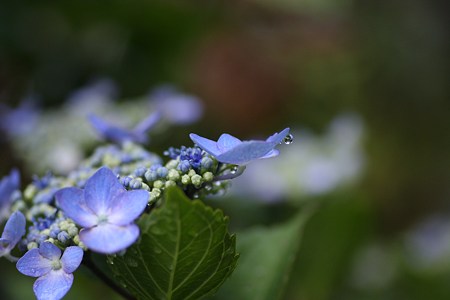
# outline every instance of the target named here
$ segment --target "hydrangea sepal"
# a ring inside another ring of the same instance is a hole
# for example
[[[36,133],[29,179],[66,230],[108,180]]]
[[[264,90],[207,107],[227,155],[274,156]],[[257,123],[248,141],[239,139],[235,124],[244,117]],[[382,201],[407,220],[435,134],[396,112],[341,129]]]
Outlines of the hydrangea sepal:
[[[198,200],[192,201],[185,196],[180,189],[174,187],[168,189],[165,198],[165,203],[161,208],[155,209],[152,213],[141,218],[139,224],[142,233],[141,238],[138,242],[128,249],[125,255],[112,258],[110,266],[120,284],[138,299],[200,299],[214,293],[230,275],[236,267],[237,259],[235,236],[229,234],[227,230],[228,220],[221,211],[212,209]]]

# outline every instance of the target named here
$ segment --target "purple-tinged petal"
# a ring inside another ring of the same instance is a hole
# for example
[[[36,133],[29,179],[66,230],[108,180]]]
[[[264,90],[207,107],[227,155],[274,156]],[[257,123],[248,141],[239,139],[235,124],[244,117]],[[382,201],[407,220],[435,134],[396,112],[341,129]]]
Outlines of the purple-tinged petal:
[[[81,230],[79,234],[80,240],[85,244],[87,248],[95,252],[106,254],[111,254],[116,253],[132,245],[137,239],[139,235],[139,229],[137,225],[133,224],[125,226],[120,226],[106,223],[92,228]]]
[[[276,133],[269,137],[268,137],[266,141],[271,143],[280,144],[289,133],[290,129],[291,128],[285,128],[285,129],[280,132],[281,133]]]
[[[125,192],[115,197],[111,206],[111,210],[108,217],[108,222],[113,224],[120,225],[125,225],[129,224],[135,220],[142,213],[146,207],[149,199],[149,193],[145,190],[134,190]]]
[[[14,192],[20,188],[20,174],[17,169],[13,169],[10,174],[4,177],[0,181],[0,223],[5,219],[6,219],[9,214],[9,210]]]
[[[33,277],[38,277],[42,276],[46,274],[52,270],[52,261],[46,258],[41,255],[38,248],[34,248],[25,253],[17,262],[16,267],[18,271],[25,275]]]
[[[73,274],[68,274],[62,269],[56,271],[54,270],[36,280],[33,286],[33,290],[38,300],[58,300],[63,298],[70,289],[72,285],[73,281]]]
[[[161,113],[159,112],[153,112],[153,113],[139,123],[133,130],[133,132],[137,133],[145,133],[147,132],[155,126],[161,119]]]
[[[43,257],[48,259],[51,260],[59,260],[61,256],[61,250],[55,245],[49,242],[45,242],[41,244],[39,248],[39,252]]]
[[[221,162],[239,165],[243,165],[248,163],[253,160],[262,158],[267,154],[274,148],[275,144],[262,141],[244,141],[239,145],[224,153],[216,157],[217,160]]]
[[[235,137],[231,135],[227,134],[222,134],[219,138],[217,143],[217,147],[223,152],[225,152],[242,143],[242,141]]]
[[[7,247],[10,250],[15,247],[15,246],[19,241],[21,238],[25,233],[25,229],[26,221],[24,215],[19,211],[15,211],[8,220],[6,224],[3,232],[1,238],[9,241],[9,246]]]
[[[82,248],[81,248],[77,246],[69,246],[71,247],[67,247],[63,254],[61,258],[62,267],[65,273],[73,273],[79,266],[82,260],[84,252],[83,252]]]
[[[71,187],[69,188],[64,188],[58,191],[55,195],[57,205],[61,208],[66,216],[71,219],[77,224],[83,227],[89,227],[94,226],[97,222],[98,217],[94,213],[91,209],[87,207],[84,197],[84,191],[78,188]]]
[[[210,154],[214,156],[219,156],[222,152],[218,147],[216,142],[200,136],[196,134],[191,133],[189,136],[190,136],[191,140],[201,148]]]
[[[106,122],[100,118],[94,115],[90,115],[88,118],[91,124],[97,132],[103,139],[111,141],[117,143],[122,143],[126,141],[134,141],[136,138],[133,133],[129,130],[124,129],[113,125]]]
[[[102,167],[91,177],[87,181],[84,192],[86,204],[96,215],[102,215],[106,214],[111,206],[112,200],[115,196],[125,191],[125,188],[120,184],[119,180],[109,168]]]
[[[279,151],[280,150],[274,149],[272,150],[268,153],[265,155],[261,157],[261,159],[275,157],[279,155]]]

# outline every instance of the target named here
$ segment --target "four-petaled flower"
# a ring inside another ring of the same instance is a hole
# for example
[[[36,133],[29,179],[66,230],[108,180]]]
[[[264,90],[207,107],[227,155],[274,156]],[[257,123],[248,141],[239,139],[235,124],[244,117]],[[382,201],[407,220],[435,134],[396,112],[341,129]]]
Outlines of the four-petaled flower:
[[[0,239],[0,257],[4,256],[12,261],[18,260],[16,258],[10,255],[11,250],[15,247],[21,238],[25,233],[25,229],[26,221],[24,215],[19,211],[15,211],[10,217],[6,223],[4,230]]]
[[[289,133],[289,128],[287,128],[282,131],[271,136],[264,141],[253,140],[247,141],[242,141],[232,135],[226,134],[222,134],[216,142],[192,133],[190,135],[191,140],[204,150],[215,157],[219,162],[240,165],[245,165],[253,160],[277,156],[280,152],[274,148],[283,141],[283,140]]]
[[[161,118],[160,112],[156,112],[151,114],[143,120],[132,129],[128,129],[124,128],[111,124],[96,116],[92,114],[88,117],[91,124],[97,132],[103,139],[119,144],[129,141],[139,143],[147,143],[148,139],[147,132],[157,124]]]
[[[12,201],[12,196],[15,191],[19,189],[20,183],[20,174],[17,169],[13,169],[10,174],[2,178],[0,182],[0,222],[7,218],[9,214],[10,205]]]
[[[118,179],[110,169],[102,166],[93,176],[87,180],[84,190],[78,188],[72,187],[62,189],[56,193],[55,197],[58,205],[63,211],[65,215],[83,228],[79,234],[80,240],[85,244],[87,248],[99,253],[110,254],[118,252],[126,248],[135,242],[139,235],[139,227],[132,222],[145,210],[149,197],[149,193],[144,190],[137,190],[127,191],[120,183]]]
[[[22,274],[33,277],[39,277],[35,282],[33,286],[33,290],[38,300],[55,300],[63,298],[66,293],[70,290],[73,282],[73,272],[77,269],[81,262],[83,257],[83,250],[77,246],[71,246],[66,248],[62,256],[60,248],[49,242],[43,242],[40,247],[29,250],[17,263],[16,267]]]

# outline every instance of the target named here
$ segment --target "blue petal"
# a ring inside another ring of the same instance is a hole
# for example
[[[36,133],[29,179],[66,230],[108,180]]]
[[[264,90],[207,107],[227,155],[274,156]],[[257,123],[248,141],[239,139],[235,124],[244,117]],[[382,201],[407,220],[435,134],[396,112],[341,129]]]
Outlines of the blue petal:
[[[9,245],[7,248],[11,249],[14,248],[21,238],[25,233],[25,229],[26,221],[24,215],[19,211],[15,211],[8,220],[6,224],[3,232],[1,237],[4,239],[9,241]]]
[[[262,157],[261,158],[261,159],[265,158],[269,158],[278,156],[279,155],[279,151],[280,150],[274,149],[272,150],[268,153]]]
[[[287,135],[289,134],[290,128],[285,128],[285,129],[280,132],[281,133],[276,133],[269,137],[268,137],[266,141],[269,142],[277,144],[280,144]]]
[[[147,132],[155,126],[161,119],[161,113],[159,112],[155,112],[151,114],[150,115],[139,123],[133,130],[133,132],[138,133],[145,133]]]
[[[239,145],[224,153],[216,157],[217,160],[221,162],[239,165],[243,165],[249,163],[250,161],[262,158],[270,152],[274,148],[276,144],[264,142],[265,141],[244,141]]]
[[[33,290],[38,300],[58,300],[63,298],[70,289],[72,285],[73,281],[73,274],[67,274],[61,269],[56,271],[52,271],[36,280],[33,286]]]
[[[93,251],[105,254],[113,254],[125,249],[136,241],[139,235],[139,229],[137,225],[133,224],[125,226],[121,226],[110,224],[103,224],[98,226],[80,231],[79,236],[81,241],[85,244],[87,248]]]
[[[39,253],[45,258],[52,260],[59,260],[61,256],[61,250],[55,245],[49,242],[45,242],[41,244],[39,248]]]
[[[13,169],[10,173],[10,174],[2,178],[0,182],[0,208],[2,208],[2,206],[9,206],[11,199],[12,194],[18,189],[19,189],[20,181],[20,174],[18,170],[17,169]]]
[[[113,224],[120,225],[125,225],[129,224],[135,220],[143,212],[147,205],[149,198],[149,193],[145,190],[132,190],[120,194],[114,198],[111,207],[111,211],[108,217],[108,222]]]
[[[227,134],[222,134],[218,140],[217,145],[218,148],[223,152],[225,152],[242,143],[242,141],[235,137],[231,135]]]
[[[11,242],[10,240],[2,238],[0,238],[0,257],[4,256],[5,254],[9,254],[9,253],[12,248],[10,248]]]
[[[98,217],[94,213],[91,209],[88,208],[85,202],[84,195],[84,191],[77,188],[72,187],[59,190],[55,195],[57,205],[62,209],[65,215],[79,225],[83,227],[89,227],[94,226],[97,222]]]
[[[81,248],[77,246],[69,246],[71,247],[67,247],[63,254],[61,258],[61,261],[63,269],[66,273],[73,273],[79,266],[82,260],[84,252],[83,252],[82,248]]]
[[[211,140],[202,137],[192,133],[188,136],[190,136],[191,140],[201,148],[207,152],[214,156],[217,156],[223,152],[218,148],[217,143]]]
[[[131,131],[110,124],[106,122],[98,117],[94,115],[90,115],[88,118],[91,124],[98,133],[103,139],[109,140],[116,143],[122,143],[126,141],[134,141],[137,139]]]
[[[125,188],[120,184],[119,180],[109,168],[102,167],[91,177],[88,180],[85,187],[85,198],[86,204],[94,213],[98,215],[102,215],[107,214],[111,206],[112,200],[115,197],[119,194],[125,191]]]
[[[38,277],[42,276],[46,274],[52,270],[52,261],[48,259],[43,257],[40,253],[38,247],[30,250],[17,261],[16,267],[18,271],[25,275],[33,277]]]

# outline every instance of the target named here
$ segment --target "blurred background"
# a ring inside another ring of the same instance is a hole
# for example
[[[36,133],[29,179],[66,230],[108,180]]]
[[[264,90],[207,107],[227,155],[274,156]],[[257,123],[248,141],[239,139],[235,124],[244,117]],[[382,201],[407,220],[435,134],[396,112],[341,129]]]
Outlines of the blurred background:
[[[191,131],[215,140],[223,131],[244,139],[266,137],[289,126],[294,136],[294,143],[280,146],[281,155],[277,159],[254,162],[234,184],[224,200],[212,199],[209,204],[223,209],[230,217],[232,230],[236,231],[256,225],[273,225],[282,222],[305,203],[318,202],[318,208],[305,227],[303,240],[283,299],[450,299],[450,131],[448,10],[446,1],[314,0],[168,1],[96,1],[0,1],[0,176],[6,175],[13,166],[22,172],[22,186],[29,182],[33,174],[44,175],[48,169],[64,175],[95,147],[95,135],[84,118],[91,111],[127,125],[134,124],[154,107],[162,89],[170,89],[169,97],[190,97],[200,100],[203,108],[202,118],[196,123],[152,131],[151,150],[159,153],[171,146],[191,145],[188,135]],[[32,298],[32,279],[15,272],[12,264],[1,260],[0,285],[9,300]],[[81,271],[67,299],[94,299],[111,293],[87,271]]]

